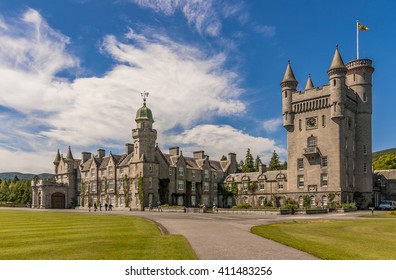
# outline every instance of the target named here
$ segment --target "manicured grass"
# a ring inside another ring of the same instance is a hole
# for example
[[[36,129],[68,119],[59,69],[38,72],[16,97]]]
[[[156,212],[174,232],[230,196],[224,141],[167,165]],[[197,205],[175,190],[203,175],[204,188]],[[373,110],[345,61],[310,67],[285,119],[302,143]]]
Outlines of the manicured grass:
[[[162,259],[197,259],[195,253],[186,239],[179,235],[162,235],[156,224],[150,221],[135,217],[91,214],[45,212],[0,210],[0,259],[7,260],[90,260],[119,260],[130,259],[134,260],[143,259],[155,260]]]
[[[396,259],[396,220],[379,220],[326,220],[304,221],[296,221],[253,227],[251,231],[255,234],[281,243],[309,253],[321,259],[334,260],[375,260]]]

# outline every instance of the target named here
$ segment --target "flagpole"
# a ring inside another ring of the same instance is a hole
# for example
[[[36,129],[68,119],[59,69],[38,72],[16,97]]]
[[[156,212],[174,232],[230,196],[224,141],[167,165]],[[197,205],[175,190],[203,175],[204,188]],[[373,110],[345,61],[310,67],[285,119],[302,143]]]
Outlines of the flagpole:
[[[357,59],[359,59],[359,26],[358,26],[359,24],[357,19],[356,24],[356,29],[357,45]]]

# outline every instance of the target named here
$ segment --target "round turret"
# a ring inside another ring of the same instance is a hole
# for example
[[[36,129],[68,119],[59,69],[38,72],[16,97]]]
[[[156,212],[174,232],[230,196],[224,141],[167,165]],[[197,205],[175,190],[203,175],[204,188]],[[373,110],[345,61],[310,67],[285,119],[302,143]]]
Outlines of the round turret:
[[[292,93],[296,91],[298,83],[298,82],[295,78],[291,65],[289,60],[282,82],[280,83],[282,90],[282,102],[283,120],[283,124],[285,128],[292,128],[294,124],[294,116],[292,110]]]
[[[345,81],[346,77],[347,69],[343,62],[337,46],[333,58],[331,65],[328,71],[329,80],[330,84],[330,101],[333,107],[331,111],[331,118],[344,118],[345,96],[346,86]]]

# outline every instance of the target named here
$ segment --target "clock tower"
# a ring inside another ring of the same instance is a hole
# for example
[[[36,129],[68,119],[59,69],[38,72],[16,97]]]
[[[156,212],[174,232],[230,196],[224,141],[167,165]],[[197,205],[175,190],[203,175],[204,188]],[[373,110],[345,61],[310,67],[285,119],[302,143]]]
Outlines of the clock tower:
[[[328,72],[329,84],[319,88],[314,87],[310,74],[303,92],[297,90],[297,82],[289,62],[283,79],[281,83],[282,93],[282,104],[284,119],[284,126],[287,132],[288,158],[288,181],[285,196],[301,203],[309,196],[311,207],[327,207],[356,201],[359,207],[365,207],[371,202],[372,190],[371,145],[371,132],[372,94],[371,76],[374,70],[371,60],[361,59],[344,64],[337,46]]]

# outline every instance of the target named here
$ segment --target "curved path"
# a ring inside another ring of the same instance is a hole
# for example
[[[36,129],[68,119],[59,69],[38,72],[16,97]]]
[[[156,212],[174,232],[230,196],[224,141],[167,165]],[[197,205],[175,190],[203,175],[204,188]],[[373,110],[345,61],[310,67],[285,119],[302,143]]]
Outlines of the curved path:
[[[30,211],[56,211],[82,213],[82,212],[95,215],[100,214],[125,215],[146,218],[162,225],[171,234],[179,234],[185,236],[195,251],[199,259],[206,260],[224,260],[228,259],[235,260],[249,259],[256,260],[313,260],[318,258],[304,252],[258,236],[250,233],[250,229],[254,226],[290,220],[313,219],[354,219],[363,212],[355,212],[344,214],[304,215],[283,216],[277,215],[237,214],[170,213],[162,212],[141,212],[113,211],[109,212],[101,211],[88,213],[87,210],[32,210]]]

